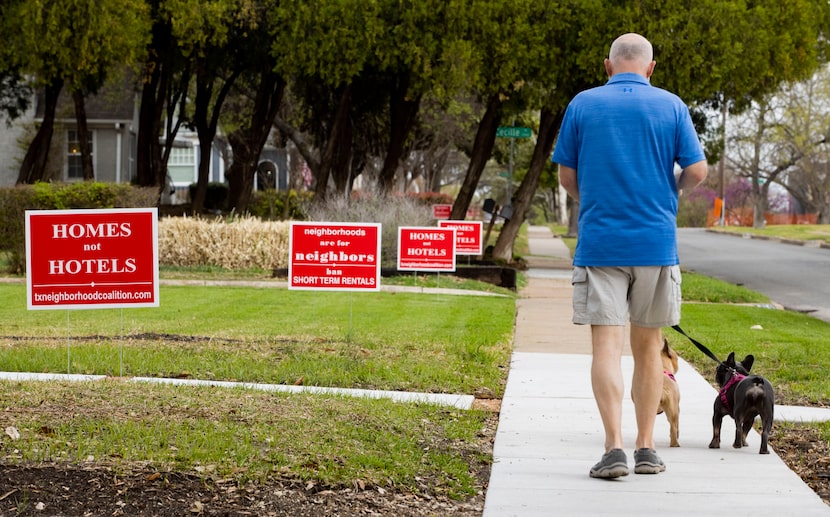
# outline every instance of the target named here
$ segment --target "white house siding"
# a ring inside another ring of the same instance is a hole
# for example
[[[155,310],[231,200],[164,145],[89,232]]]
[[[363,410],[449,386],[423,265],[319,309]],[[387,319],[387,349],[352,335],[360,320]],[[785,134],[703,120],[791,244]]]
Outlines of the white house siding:
[[[32,108],[19,118],[9,125],[9,121],[4,116],[0,116],[0,187],[12,186],[16,183],[19,172],[20,166],[25,155],[26,150],[19,145],[18,140],[22,138],[28,129],[32,128],[32,122],[34,115],[34,109]]]

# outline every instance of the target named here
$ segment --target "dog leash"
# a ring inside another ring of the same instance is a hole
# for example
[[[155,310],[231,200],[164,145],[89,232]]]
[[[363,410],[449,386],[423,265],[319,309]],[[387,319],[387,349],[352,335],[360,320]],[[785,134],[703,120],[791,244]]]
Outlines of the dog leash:
[[[723,364],[721,360],[712,352],[705,346],[690,336],[678,325],[672,326],[672,330],[673,329],[687,338],[702,352],[707,356],[719,364]]]

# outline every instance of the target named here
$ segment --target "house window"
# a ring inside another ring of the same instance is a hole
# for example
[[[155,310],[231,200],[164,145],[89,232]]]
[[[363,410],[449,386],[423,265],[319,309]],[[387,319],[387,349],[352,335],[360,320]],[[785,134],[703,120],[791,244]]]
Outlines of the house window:
[[[78,132],[75,130],[68,130],[67,135],[67,178],[70,180],[83,180],[83,167],[82,162],[81,149]],[[90,154],[94,156],[94,150],[92,134],[90,134],[90,139],[89,143],[90,149]]]
[[[177,186],[187,186],[196,180],[196,164],[194,147],[172,147],[168,161],[168,172],[173,184]]]

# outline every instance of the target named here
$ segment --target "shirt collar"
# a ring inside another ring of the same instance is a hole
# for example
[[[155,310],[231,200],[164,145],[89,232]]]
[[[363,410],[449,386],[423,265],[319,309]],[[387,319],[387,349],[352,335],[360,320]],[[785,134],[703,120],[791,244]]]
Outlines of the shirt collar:
[[[643,84],[648,85],[650,84],[649,80],[643,76],[639,74],[630,72],[620,73],[616,74],[610,78],[606,84],[610,84],[622,82],[634,82]]]

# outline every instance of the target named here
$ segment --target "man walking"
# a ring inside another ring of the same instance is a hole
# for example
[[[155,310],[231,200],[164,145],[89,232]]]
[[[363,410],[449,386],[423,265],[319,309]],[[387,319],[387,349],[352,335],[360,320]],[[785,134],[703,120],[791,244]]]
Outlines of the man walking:
[[[632,389],[637,427],[634,456],[634,473],[655,474],[666,469],[655,449],[653,431],[662,386],[661,327],[679,324],[681,296],[676,234],[678,192],[697,186],[707,175],[707,164],[687,107],[676,95],[649,85],[655,65],[651,43],[638,33],[623,34],[612,43],[605,67],[609,80],[605,85],[579,93],[570,103],[563,120],[552,160],[559,164],[560,183],[579,204],[578,235],[573,274],[573,323],[592,325],[592,387],[605,432],[605,453],[588,474],[598,478],[615,478],[629,474],[621,428],[624,385],[621,364],[625,325],[630,323],[630,341],[634,362]],[[675,163],[683,170],[676,178]]]

